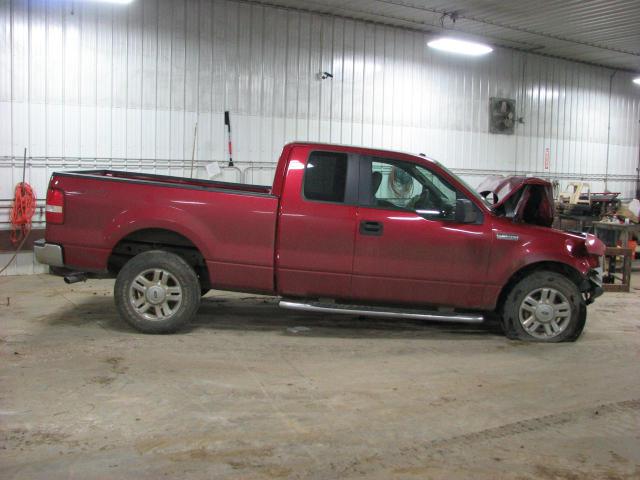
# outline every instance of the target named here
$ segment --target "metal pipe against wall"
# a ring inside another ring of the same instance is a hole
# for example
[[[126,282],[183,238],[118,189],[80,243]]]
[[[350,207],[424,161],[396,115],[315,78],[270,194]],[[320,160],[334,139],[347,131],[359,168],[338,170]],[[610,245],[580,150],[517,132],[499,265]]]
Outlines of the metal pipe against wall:
[[[606,157],[605,170],[604,181],[605,191],[608,191],[608,179],[609,157],[610,149],[611,127],[611,105],[612,93],[613,79],[617,72],[617,69],[610,75],[609,82],[608,107],[608,113],[607,136]]]
[[[636,179],[636,193],[635,197],[636,199],[640,199],[640,143],[638,146],[638,162],[636,170],[637,174]],[[640,131],[640,126],[638,128]],[[640,120],[639,123],[640,125]]]

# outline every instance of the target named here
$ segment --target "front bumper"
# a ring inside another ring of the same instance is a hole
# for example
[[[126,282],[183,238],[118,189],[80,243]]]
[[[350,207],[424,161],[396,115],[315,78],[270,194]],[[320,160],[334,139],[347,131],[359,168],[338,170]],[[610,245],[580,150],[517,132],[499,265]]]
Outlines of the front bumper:
[[[63,254],[63,250],[61,246],[56,244],[48,243],[43,239],[40,239],[34,242],[34,252],[36,260],[40,263],[55,267],[64,267]]]
[[[587,277],[583,281],[580,288],[581,292],[585,295],[585,300],[587,304],[591,304],[598,297],[603,294],[602,270],[600,268],[596,269],[593,269],[588,272]]]

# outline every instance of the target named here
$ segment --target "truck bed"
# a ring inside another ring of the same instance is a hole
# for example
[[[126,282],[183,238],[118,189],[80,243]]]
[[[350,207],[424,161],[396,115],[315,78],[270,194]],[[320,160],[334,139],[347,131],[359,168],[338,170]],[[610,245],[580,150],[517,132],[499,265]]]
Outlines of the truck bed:
[[[188,188],[211,190],[222,190],[232,193],[248,193],[266,195],[271,195],[272,186],[256,185],[217,181],[153,174],[103,169],[93,170],[72,171],[56,173],[59,176],[78,176],[103,180],[124,181],[137,183],[152,184],[165,187]]]
[[[271,187],[110,170],[54,172],[50,186],[65,191],[63,224],[48,224],[46,238],[48,242],[64,246],[64,264],[71,269],[93,272],[105,272],[109,267],[109,261],[118,244],[141,232],[169,231],[182,236],[198,249],[208,269],[211,287],[266,292],[271,292],[274,284],[274,258],[276,221],[279,198],[271,193]]]

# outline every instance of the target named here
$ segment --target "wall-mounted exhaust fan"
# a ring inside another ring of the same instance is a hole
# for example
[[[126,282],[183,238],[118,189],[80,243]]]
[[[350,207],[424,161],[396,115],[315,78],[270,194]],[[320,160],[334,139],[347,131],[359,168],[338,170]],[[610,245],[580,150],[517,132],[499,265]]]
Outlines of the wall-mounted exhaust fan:
[[[494,98],[490,98],[490,106],[489,129],[491,133],[500,134],[513,134],[516,121],[516,113],[515,109],[516,103],[514,99],[498,98],[492,97]]]

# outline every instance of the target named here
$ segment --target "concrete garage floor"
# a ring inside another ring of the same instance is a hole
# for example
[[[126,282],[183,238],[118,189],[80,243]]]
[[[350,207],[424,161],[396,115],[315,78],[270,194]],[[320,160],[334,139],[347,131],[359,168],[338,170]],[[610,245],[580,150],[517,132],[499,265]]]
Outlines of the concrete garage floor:
[[[0,279],[0,478],[19,479],[297,478],[332,479],[358,478],[472,479],[640,479],[640,292],[604,295],[593,305],[585,334],[576,344],[546,345],[510,342],[489,326],[473,327],[293,313],[278,309],[272,298],[212,292],[205,299],[191,331],[170,336],[148,336],[133,331],[117,317],[111,295],[112,281],[93,281],[68,287],[56,277],[41,275]],[[640,275],[635,274],[634,284],[640,287]]]

